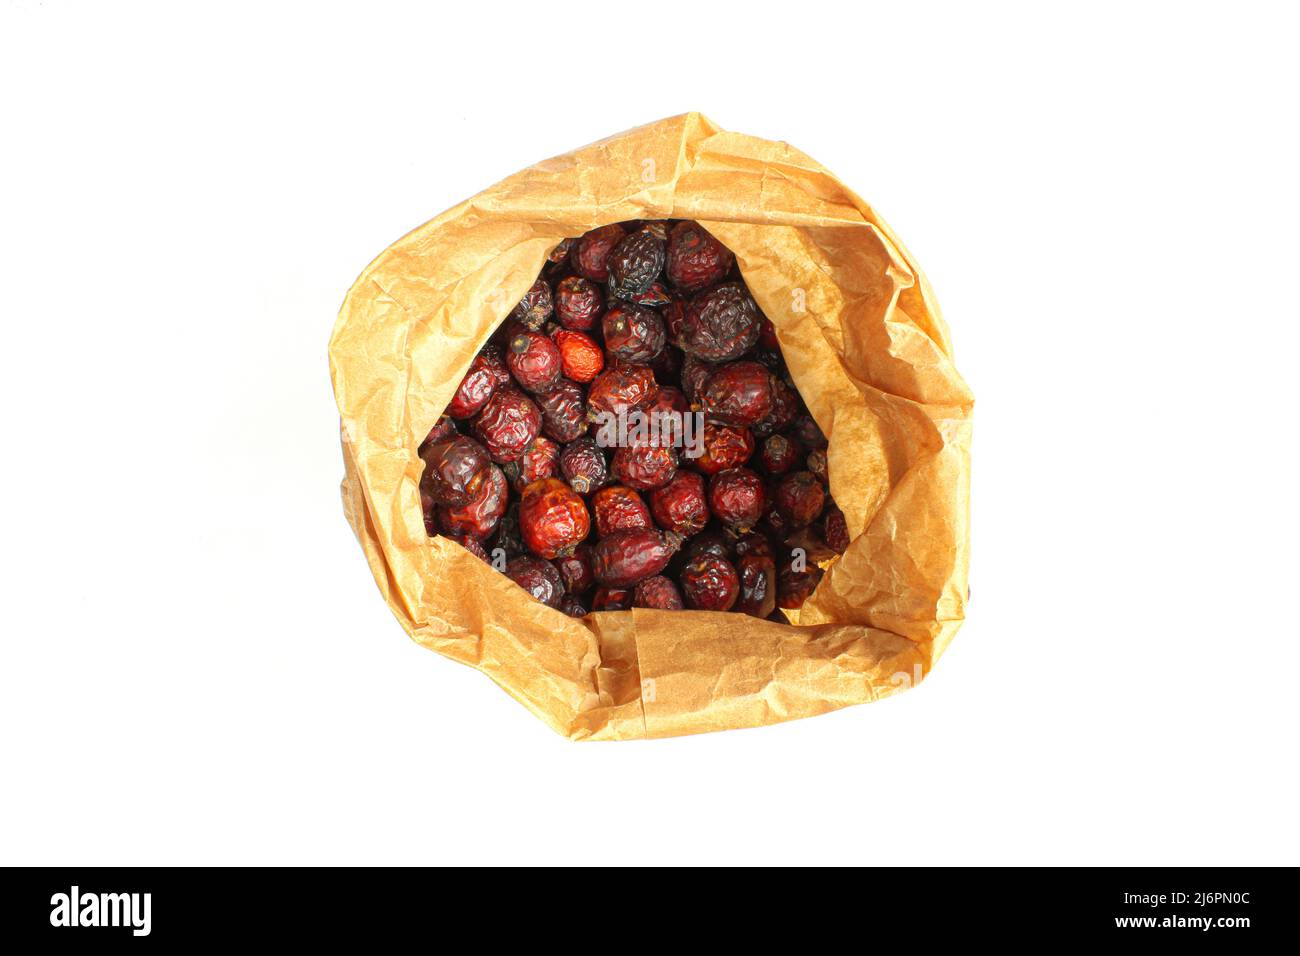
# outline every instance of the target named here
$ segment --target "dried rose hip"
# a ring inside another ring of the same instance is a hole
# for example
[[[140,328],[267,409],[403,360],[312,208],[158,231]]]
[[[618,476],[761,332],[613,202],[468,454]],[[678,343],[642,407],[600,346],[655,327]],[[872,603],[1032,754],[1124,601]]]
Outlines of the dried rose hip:
[[[630,303],[619,303],[605,313],[601,324],[606,347],[612,356],[623,362],[647,364],[660,354],[666,344],[666,331],[662,320],[654,309]]]
[[[490,559],[481,541],[473,537],[464,536],[460,537],[448,535],[448,538],[456,543],[485,562],[490,563]]]
[[[683,539],[674,532],[661,532],[651,529],[617,531],[603,538],[593,547],[592,566],[596,580],[604,587],[626,588],[643,579],[657,574],[666,567],[673,554],[680,546]]]
[[[688,354],[708,362],[719,363],[735,360],[754,346],[760,334],[762,316],[748,291],[739,283],[726,283],[698,295],[689,302],[681,316],[675,343]]]
[[[725,559],[730,559],[732,552],[732,541],[726,534],[716,531],[706,531],[690,539],[685,551],[685,555],[688,560],[703,554],[710,554]]]
[[[813,593],[823,574],[822,569],[814,564],[809,564],[805,570],[797,571],[787,563],[778,573],[778,607],[789,609],[801,608],[809,596]]]
[[[560,446],[544,436],[538,436],[524,452],[514,461],[506,463],[503,469],[512,487],[520,493],[531,483],[540,479],[553,477],[557,474],[560,452]]]
[[[685,292],[696,292],[721,281],[730,269],[734,259],[732,253],[700,225],[692,221],[684,221],[677,224],[670,233],[667,246],[666,269],[669,280]]]
[[[770,382],[772,401],[771,409],[764,419],[753,426],[754,433],[762,439],[787,427],[800,412],[801,402],[797,394],[792,388],[779,378],[772,376]]]
[[[683,568],[680,579],[686,602],[691,608],[702,610],[727,611],[734,606],[739,596],[740,582],[736,570],[727,560],[712,554],[700,554],[690,560]]]
[[[467,505],[477,494],[481,483],[487,478],[490,464],[487,450],[471,438],[457,435],[453,438],[431,445],[422,456],[426,466],[421,479],[421,487],[435,503],[456,506]]]
[[[806,449],[818,450],[827,448],[827,440],[814,419],[808,414],[796,416],[791,424],[790,431]]]
[[[678,458],[676,448],[665,446],[639,445],[630,447],[621,447],[616,450],[611,465],[612,474],[622,483],[638,490],[648,490],[665,486],[677,474]]]
[[[608,368],[593,380],[588,393],[589,415],[593,420],[601,414],[624,415],[633,410],[641,409],[653,402],[657,395],[659,387],[654,378],[653,370],[646,365],[622,364],[613,368]]]
[[[552,313],[553,306],[551,289],[544,279],[539,278],[530,288],[511,312],[510,318],[535,331],[541,328]]]
[[[712,373],[715,367],[692,356],[688,355],[684,359],[681,371],[681,382],[684,393],[693,401],[698,400],[700,390],[703,386],[704,382]]]
[[[842,511],[831,502],[827,508],[823,518],[822,531],[822,536],[826,544],[834,551],[841,554],[849,547],[850,539],[846,521]]]
[[[562,280],[557,287],[555,295],[555,310],[560,323],[566,329],[577,331],[590,331],[604,310],[604,297],[598,285],[590,280],[580,276],[572,276]]]
[[[596,584],[591,569],[591,545],[584,543],[578,545],[572,554],[559,557],[553,562],[560,574],[567,592],[571,594],[581,594]]]
[[[576,618],[580,618],[586,616],[590,611],[580,598],[572,594],[566,594],[560,601],[559,609],[568,616]]]
[[[753,436],[748,428],[710,424],[706,424],[702,433],[703,454],[694,459],[694,464],[697,469],[705,474],[712,475],[728,469],[744,465],[752,455],[755,447]]]
[[[608,477],[608,468],[604,452],[593,437],[584,436],[565,446],[560,456],[559,466],[561,473],[575,491],[584,495],[603,485]]]
[[[682,357],[682,352],[671,345],[666,345],[650,363],[657,380],[661,382],[679,382]]]
[[[616,531],[654,528],[650,511],[641,497],[635,490],[621,485],[613,485],[601,489],[592,496],[591,505],[598,537],[603,538]]]
[[[594,592],[592,611],[610,611],[627,610],[632,607],[632,597],[633,593],[631,589],[600,587]]]
[[[565,377],[579,383],[587,383],[593,380],[604,367],[604,356],[599,344],[589,336],[581,332],[564,329],[553,332],[552,339],[559,350],[562,373]]]
[[[680,610],[684,607],[681,595],[676,585],[668,578],[661,575],[657,575],[642,580],[636,584],[633,590],[633,606],[643,608],[669,610]]]
[[[777,508],[790,522],[791,527],[804,527],[820,516],[825,502],[825,493],[822,485],[811,472],[801,471],[784,476],[777,484],[773,498]]]
[[[489,343],[476,356],[446,410],[448,416],[458,419],[469,418],[478,413],[498,387],[509,384],[510,374],[500,349],[495,344]]]
[[[648,417],[668,413],[685,414],[690,411],[690,403],[681,391],[673,386],[665,385],[660,388],[653,402],[649,403],[643,410]]]
[[[620,240],[610,253],[607,260],[609,291],[616,298],[625,299],[646,292],[663,269],[665,261],[665,244],[663,239],[647,229],[633,233]]]
[[[540,557],[551,559],[571,553],[590,532],[590,517],[583,499],[560,479],[550,478],[535,482],[527,487],[521,496],[519,516],[521,534],[529,550]]]
[[[828,461],[826,452],[820,448],[809,453],[806,459],[806,469],[813,474],[825,485],[829,484],[828,473]]]
[[[551,391],[558,385],[562,372],[560,351],[553,341],[541,332],[520,330],[510,340],[506,355],[506,364],[520,386],[531,392],[538,393]]]
[[[525,553],[525,548],[519,528],[518,503],[510,505],[498,524],[495,532],[491,539],[489,551],[494,552],[501,551],[507,559],[516,557]]]
[[[764,442],[760,451],[759,461],[763,469],[770,475],[781,475],[791,471],[799,465],[801,450],[794,440],[778,434],[769,436]]]
[[[423,458],[427,450],[435,444],[453,437],[457,434],[456,428],[451,418],[442,414],[418,447],[417,454]]]
[[[629,301],[642,305],[660,308],[674,301],[674,296],[662,283],[655,281],[643,292],[629,297]]]
[[[611,224],[591,230],[578,239],[571,249],[570,258],[571,265],[579,275],[593,282],[604,283],[609,277],[607,262],[613,250],[625,236],[623,228],[617,224]]]
[[[723,523],[739,533],[747,532],[757,524],[763,517],[766,498],[762,481],[757,474],[746,468],[733,468],[713,476],[709,484],[709,506],[714,515]]]
[[[704,412],[707,421],[725,425],[748,426],[762,421],[771,412],[773,397],[772,386],[773,378],[765,366],[751,361],[739,361],[718,368],[710,374],[699,391],[697,400]]]
[[[508,562],[505,573],[512,580],[527,591],[537,600],[551,607],[558,607],[564,594],[563,583],[559,573],[550,562],[534,556],[527,555],[514,558]]]
[[[776,553],[769,538],[764,534],[757,532],[751,532],[741,535],[736,541],[734,547],[735,555],[739,558],[756,555],[774,558]]]
[[[572,442],[585,433],[588,425],[587,412],[581,388],[574,382],[562,379],[554,390],[534,396],[542,417],[542,428],[548,436],[562,443]]]
[[[571,247],[576,240],[569,238],[565,238],[559,242],[555,248],[548,255],[548,263],[561,263],[566,261]]]
[[[758,618],[765,618],[775,610],[777,586],[775,565],[773,557],[755,554],[739,558],[736,564],[740,585],[739,599],[734,609]]]
[[[517,459],[541,431],[541,414],[536,404],[515,387],[504,387],[497,390],[484,408],[472,422],[472,430],[486,448],[493,461],[502,464]]]
[[[490,535],[507,508],[509,487],[501,468],[489,464],[487,477],[479,483],[478,491],[470,502],[461,506],[439,505],[437,512],[438,525],[445,534],[452,536],[465,536],[482,539]]]
[[[682,471],[664,486],[653,490],[651,497],[651,506],[654,518],[660,527],[688,536],[700,532],[708,522],[709,516],[704,479],[696,472]]]

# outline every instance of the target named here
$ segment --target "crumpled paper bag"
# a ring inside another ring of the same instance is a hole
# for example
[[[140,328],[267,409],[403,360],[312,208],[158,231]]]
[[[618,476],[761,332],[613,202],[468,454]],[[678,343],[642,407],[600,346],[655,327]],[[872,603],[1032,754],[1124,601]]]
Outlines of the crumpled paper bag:
[[[969,448],[973,397],[954,367],[949,336],[931,289],[915,262],[871,208],[819,164],[790,146],[723,130],[695,112],[640,127],[526,169],[438,216],[389,247],[359,276],[343,303],[328,350],[342,426],[345,509],[385,599],[414,641],[482,671],[553,729],[576,740],[658,737],[775,723],[881,698],[920,681],[948,645],[963,619],[967,593]],[[733,251],[750,290],[774,326],[796,386],[829,440],[829,483],[854,539],[789,626],[731,613],[635,610],[594,613],[579,621],[536,602],[501,573],[445,538],[425,535],[418,486],[423,465],[416,448],[447,404],[476,352],[527,289],[556,243],[608,222],[664,218],[697,219]]]

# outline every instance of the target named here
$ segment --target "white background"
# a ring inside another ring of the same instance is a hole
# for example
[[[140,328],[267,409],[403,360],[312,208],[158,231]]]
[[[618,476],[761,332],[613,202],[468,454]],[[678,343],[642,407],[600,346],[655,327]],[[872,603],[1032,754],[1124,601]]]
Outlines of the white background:
[[[309,6],[4,3],[0,34],[4,111],[2,238],[3,607],[0,611],[0,862],[58,864],[330,862],[1296,864],[1297,496],[1295,433],[1298,259],[1295,24],[1282,6],[1089,4],[1072,14],[1037,5],[563,3],[503,11],[483,4]],[[972,591],[968,624],[922,687],[881,703],[769,728],[646,743],[576,745],[556,736],[482,676],[410,643],[380,597],[339,505],[341,459],[324,349],[343,294],[366,262],[411,228],[515,170],[632,126],[696,108],[726,128],[793,142],[873,202],[928,271],[953,332],[959,366],[976,392]]]

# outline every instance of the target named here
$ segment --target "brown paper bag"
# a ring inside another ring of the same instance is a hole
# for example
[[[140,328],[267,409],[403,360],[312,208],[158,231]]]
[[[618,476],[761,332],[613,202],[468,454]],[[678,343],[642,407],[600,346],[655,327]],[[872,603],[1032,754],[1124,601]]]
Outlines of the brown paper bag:
[[[774,723],[877,699],[918,682],[950,642],[963,619],[967,592],[969,447],[973,398],[953,364],[949,334],[928,283],[899,241],[867,204],[814,161],[788,145],[724,131],[695,112],[632,130],[526,169],[438,216],[388,248],[359,277],[344,301],[329,347],[331,373],[342,422],[345,509],[386,601],[417,643],[481,670],[555,730],[576,740],[657,737]],[[637,610],[596,613],[578,621],[535,601],[505,576],[447,539],[425,535],[418,487],[423,465],[415,450],[450,399],[473,356],[532,282],[556,243],[611,221],[695,218],[732,250],[755,299],[773,323],[795,384],[827,438],[831,490],[854,540],[789,626],[731,613]]]

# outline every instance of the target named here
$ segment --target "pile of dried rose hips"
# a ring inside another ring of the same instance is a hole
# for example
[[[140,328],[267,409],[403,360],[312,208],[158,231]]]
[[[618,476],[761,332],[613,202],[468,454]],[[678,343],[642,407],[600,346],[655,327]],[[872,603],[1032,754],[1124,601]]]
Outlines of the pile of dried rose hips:
[[[695,221],[642,221],[602,226],[556,247],[540,276],[472,363],[447,409],[418,450],[425,464],[421,494],[427,532],[446,535],[504,572],[539,601],[573,615],[631,608],[732,610],[783,621],[779,608],[800,608],[822,575],[817,562],[848,547],[846,522],[827,491],[826,440],[803,404],[785,367],[772,325],[751,297],[728,250]],[[608,431],[598,423],[634,420],[678,421],[679,429]]]

